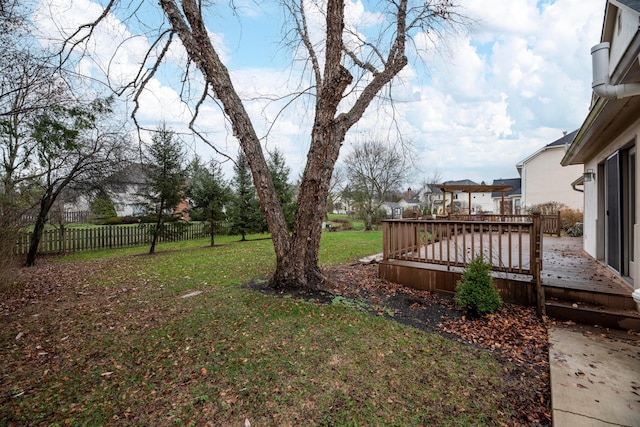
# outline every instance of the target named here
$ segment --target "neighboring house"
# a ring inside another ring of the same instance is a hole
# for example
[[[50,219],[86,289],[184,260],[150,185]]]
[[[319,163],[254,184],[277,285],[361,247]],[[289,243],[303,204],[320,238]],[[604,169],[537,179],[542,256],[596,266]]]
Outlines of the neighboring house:
[[[115,174],[108,178],[107,188],[114,205],[116,212],[119,217],[144,215],[148,210],[149,200],[143,196],[146,190],[146,175],[143,165],[139,163],[131,163]]]
[[[503,199],[504,201],[504,215],[518,215],[522,214],[521,178],[511,178],[509,179],[495,179],[492,184],[496,186],[506,185],[512,187],[511,190],[505,191],[504,194],[499,191],[491,193],[493,202],[493,210],[495,213],[499,213],[503,212],[502,207]]]
[[[638,159],[637,150],[640,138],[640,33],[638,24],[640,20],[640,0],[609,0],[606,4],[601,43],[592,48],[593,62],[593,96],[589,112],[562,160],[564,166],[583,164],[582,177],[575,181],[584,185],[584,250],[593,257],[604,262],[619,275],[627,280],[635,289],[632,296],[640,304],[640,191],[637,184]]]
[[[495,212],[494,207],[493,196],[493,192],[481,192],[477,193],[471,193],[471,213],[474,214],[487,213],[491,213]]]
[[[516,167],[522,181],[522,206],[526,209],[536,205],[552,202],[561,202],[569,208],[581,211],[583,210],[583,194],[572,187],[572,183],[582,170],[582,165],[577,165],[562,167],[561,161],[565,153],[565,149],[573,140],[578,131],[576,130],[554,141],[517,163]]]
[[[434,201],[438,195],[442,195],[442,191],[437,187],[438,183],[432,183],[430,184],[426,184],[419,192],[419,197],[422,206],[430,211],[434,208]]]
[[[384,210],[387,216],[392,219],[397,219],[402,218],[403,209],[401,205],[397,203],[393,202],[383,202],[379,209]]]
[[[150,203],[149,199],[144,196],[147,191],[146,184],[146,176],[143,165],[139,163],[130,163],[121,170],[107,178],[103,185],[104,188],[114,205],[117,216],[121,217],[132,216],[139,216],[149,213]],[[91,203],[88,196],[82,195],[74,199],[73,203],[65,203],[64,207],[66,212],[73,211],[89,211]],[[173,210],[173,215],[188,221],[190,205],[188,200],[182,200]]]
[[[420,197],[421,192],[413,192],[411,188],[408,188],[406,193],[404,197],[397,202],[402,208],[403,210],[410,209],[416,210],[421,213],[423,205],[422,201]]]
[[[143,196],[146,184],[146,177],[142,165],[138,163],[131,163],[126,166],[106,179],[102,186],[110,197],[116,211],[117,216],[121,217],[142,215],[147,213],[149,201]],[[73,202],[65,203],[65,211],[89,211],[91,207],[92,196],[83,195],[72,198]]]
[[[350,200],[343,197],[343,195],[338,195],[334,197],[332,205],[332,213],[337,214],[345,214],[350,213],[351,210],[350,207],[353,202]]]

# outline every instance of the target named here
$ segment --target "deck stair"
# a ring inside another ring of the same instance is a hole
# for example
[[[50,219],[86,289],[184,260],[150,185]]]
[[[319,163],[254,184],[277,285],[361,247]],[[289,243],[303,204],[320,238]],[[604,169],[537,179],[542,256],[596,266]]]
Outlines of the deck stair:
[[[545,238],[543,268],[541,273],[542,283],[545,293],[547,316],[557,320],[568,320],[578,323],[616,329],[640,331],[640,314],[631,295],[633,287],[604,265],[590,257],[582,250],[579,239],[551,239]]]

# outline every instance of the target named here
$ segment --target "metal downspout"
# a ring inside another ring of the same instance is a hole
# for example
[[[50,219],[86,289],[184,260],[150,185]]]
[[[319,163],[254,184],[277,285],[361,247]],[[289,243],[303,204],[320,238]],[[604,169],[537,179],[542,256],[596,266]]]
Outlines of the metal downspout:
[[[640,83],[630,83],[614,85],[610,85],[609,68],[609,56],[610,42],[604,42],[591,47],[592,63],[592,73],[593,77],[592,86],[593,91],[600,97],[610,99],[619,99],[633,96],[640,95]]]

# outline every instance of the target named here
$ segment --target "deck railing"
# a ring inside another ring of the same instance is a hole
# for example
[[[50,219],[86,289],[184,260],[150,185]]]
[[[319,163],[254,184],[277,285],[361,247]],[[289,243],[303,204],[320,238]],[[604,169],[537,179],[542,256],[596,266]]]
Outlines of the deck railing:
[[[532,222],[533,218],[533,214],[517,215],[483,214],[475,214],[471,215],[467,214],[455,214],[450,216],[437,216],[437,219],[446,220],[475,221],[495,221],[513,223]],[[543,214],[539,215],[541,219],[541,226],[543,234],[547,234],[561,236],[561,210],[554,214]]]
[[[407,261],[451,267],[466,267],[475,256],[482,255],[487,262],[491,263],[493,271],[531,276],[538,291],[539,307],[544,298],[541,291],[540,272],[542,265],[542,217],[538,215],[531,215],[526,222],[524,218],[510,218],[504,221],[467,221],[446,219],[424,220],[388,220],[383,222],[383,262],[396,261]]]

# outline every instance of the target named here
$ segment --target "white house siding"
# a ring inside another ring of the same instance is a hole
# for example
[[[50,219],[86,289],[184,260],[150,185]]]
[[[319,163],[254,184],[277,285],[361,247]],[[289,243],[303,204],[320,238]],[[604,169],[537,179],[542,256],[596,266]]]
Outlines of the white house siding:
[[[124,186],[124,191],[114,192],[111,196],[117,215],[121,217],[128,216],[135,216],[143,214],[146,212],[145,207],[149,204],[149,200],[141,195],[142,187],[138,185],[133,185],[129,184],[129,185]]]
[[[555,147],[548,147],[523,162],[522,173],[522,190],[521,203],[526,208],[539,204],[550,202],[560,202],[572,209],[583,210],[583,193],[573,190],[570,184],[584,172],[581,165],[574,165],[562,167],[560,163],[565,153],[563,145]]]
[[[489,213],[493,212],[494,206],[491,192],[486,193],[472,193],[471,196],[472,212],[476,213],[480,211],[484,212]]]
[[[617,10],[617,14],[611,34],[612,35],[610,49],[609,75],[613,74],[616,67],[636,33],[638,28],[638,18],[637,14],[628,11],[621,8]]]
[[[636,174],[640,169],[640,164],[637,153],[638,141],[640,141],[640,117],[604,149],[600,151],[584,165],[584,170],[592,170],[596,172],[596,179],[590,182],[584,182],[584,249],[588,254],[597,259],[603,260],[605,256],[604,227],[605,227],[604,209],[598,210],[598,199],[603,200],[605,195],[597,193],[604,191],[598,184],[601,179],[602,167],[598,167],[613,153],[623,148],[630,148],[630,143],[636,147]],[[640,288],[640,258],[640,188],[637,184],[638,179],[636,175],[635,209],[636,216],[633,227],[634,243],[634,260],[629,261],[629,277],[634,280],[635,288]]]

